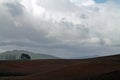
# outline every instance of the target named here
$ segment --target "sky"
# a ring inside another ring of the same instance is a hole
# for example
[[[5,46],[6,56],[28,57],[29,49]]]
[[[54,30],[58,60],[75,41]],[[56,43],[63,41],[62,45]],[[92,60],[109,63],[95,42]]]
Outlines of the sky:
[[[93,56],[97,55],[101,56],[108,55],[120,54],[120,14],[120,0],[0,0],[0,52],[2,52],[10,50],[24,50],[31,51],[36,53],[40,53],[53,55],[64,58],[69,58],[85,56]]]

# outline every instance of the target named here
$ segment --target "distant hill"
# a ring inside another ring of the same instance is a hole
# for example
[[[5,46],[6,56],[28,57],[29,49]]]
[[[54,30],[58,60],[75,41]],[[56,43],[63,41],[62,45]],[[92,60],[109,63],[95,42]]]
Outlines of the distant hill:
[[[21,50],[14,50],[12,51],[8,51],[1,53],[0,54],[0,60],[6,60],[7,57],[12,56],[12,57],[17,59],[18,60],[19,60],[22,53],[28,54],[31,58],[32,60],[35,59],[58,59],[58,57],[50,55],[44,54],[40,54],[36,53],[38,54],[27,51]]]

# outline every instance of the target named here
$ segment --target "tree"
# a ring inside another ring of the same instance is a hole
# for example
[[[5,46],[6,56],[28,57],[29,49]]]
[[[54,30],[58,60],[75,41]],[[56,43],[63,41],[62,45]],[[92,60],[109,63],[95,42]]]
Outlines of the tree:
[[[31,57],[27,54],[22,53],[21,56],[21,60],[31,60]]]

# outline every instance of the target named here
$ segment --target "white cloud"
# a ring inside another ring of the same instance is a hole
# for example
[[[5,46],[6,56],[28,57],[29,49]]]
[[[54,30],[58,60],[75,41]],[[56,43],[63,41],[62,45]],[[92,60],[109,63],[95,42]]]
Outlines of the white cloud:
[[[72,2],[79,6],[90,6],[95,4],[96,3],[92,0],[71,0]]]

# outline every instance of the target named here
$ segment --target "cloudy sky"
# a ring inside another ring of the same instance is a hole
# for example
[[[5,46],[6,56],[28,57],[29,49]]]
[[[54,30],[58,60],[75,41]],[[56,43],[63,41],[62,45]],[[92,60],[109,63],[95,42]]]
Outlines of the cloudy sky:
[[[0,0],[0,52],[2,52],[8,50],[13,50],[17,49],[22,50],[26,50],[38,53],[43,53],[47,54],[54,55],[65,58],[78,57],[85,56],[98,55],[102,55],[119,54],[120,52],[120,4],[120,0]]]

